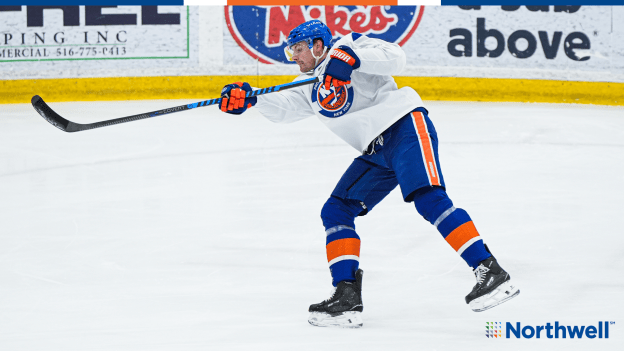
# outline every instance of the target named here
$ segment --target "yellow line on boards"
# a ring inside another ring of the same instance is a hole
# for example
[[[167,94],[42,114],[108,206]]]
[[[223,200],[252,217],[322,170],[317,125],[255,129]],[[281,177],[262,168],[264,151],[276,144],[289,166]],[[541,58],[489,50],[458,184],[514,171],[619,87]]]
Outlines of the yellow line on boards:
[[[395,77],[398,87],[411,86],[419,93],[424,100],[473,101],[496,102],[530,102],[553,103],[574,103],[624,106],[624,83],[541,80],[516,79],[480,78],[432,77]]]
[[[29,103],[33,95],[40,95],[46,102],[83,101],[144,100],[155,99],[207,99],[219,97],[221,89],[224,85],[238,81],[246,81],[255,87],[262,88],[285,83],[292,81],[296,76],[171,76],[169,77],[131,77],[97,78],[42,79],[28,80],[0,80],[0,103]],[[570,103],[624,106],[624,83],[563,81],[518,79],[435,77],[395,77],[398,87],[411,86],[426,100],[459,101]]]

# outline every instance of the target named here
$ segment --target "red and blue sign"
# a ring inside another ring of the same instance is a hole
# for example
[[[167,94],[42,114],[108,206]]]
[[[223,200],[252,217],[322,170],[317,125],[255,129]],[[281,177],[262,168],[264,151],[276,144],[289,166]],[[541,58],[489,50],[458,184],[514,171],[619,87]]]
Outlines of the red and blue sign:
[[[33,6],[48,6],[51,8],[57,8],[61,6],[75,6],[84,5],[91,6],[95,5],[100,6],[126,6],[147,5],[158,6],[156,5],[173,6],[180,6],[184,5],[184,0],[2,0],[2,5],[12,5],[21,7],[22,5]],[[0,8],[4,7],[3,11],[19,11],[17,10],[5,9],[10,6],[0,6]]]
[[[252,57],[263,63],[294,63],[287,60],[283,50],[286,45],[286,39],[290,31],[301,23],[314,19],[318,19],[327,24],[335,40],[352,32],[356,32],[374,38],[378,38],[402,45],[411,37],[418,27],[424,12],[424,6],[225,6],[225,17],[228,28],[233,38],[244,51]]]

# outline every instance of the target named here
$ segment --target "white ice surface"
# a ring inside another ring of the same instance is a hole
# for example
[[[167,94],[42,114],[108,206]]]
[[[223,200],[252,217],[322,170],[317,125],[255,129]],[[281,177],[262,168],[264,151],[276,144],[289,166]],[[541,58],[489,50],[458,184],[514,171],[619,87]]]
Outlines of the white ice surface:
[[[483,313],[472,312],[463,300],[475,282],[471,271],[435,230],[395,191],[368,215],[355,221],[362,243],[360,266],[364,269],[364,327],[357,330],[314,328],[307,323],[307,307],[328,297],[330,286],[320,209],[347,165],[359,154],[313,119],[289,125],[272,124],[253,110],[240,117],[226,115],[211,107],[79,133],[63,133],[46,122],[28,105],[2,105],[0,116],[0,351],[141,350],[553,350],[624,350],[624,205],[624,109],[580,105],[453,103],[427,103],[441,141],[441,163],[449,194],[456,206],[466,208],[487,243],[522,292],[516,299]],[[609,339],[529,339],[486,339],[485,324],[493,321],[540,325],[557,321],[565,325],[597,325],[598,321],[612,321]],[[179,105],[189,101],[58,103],[50,105],[69,120],[86,123]]]

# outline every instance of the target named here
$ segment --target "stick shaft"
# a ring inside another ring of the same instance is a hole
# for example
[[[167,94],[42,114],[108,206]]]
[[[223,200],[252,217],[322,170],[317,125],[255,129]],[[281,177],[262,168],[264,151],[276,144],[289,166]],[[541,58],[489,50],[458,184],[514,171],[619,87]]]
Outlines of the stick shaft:
[[[32,99],[32,105],[43,118],[56,127],[66,132],[75,132],[104,127],[164,115],[180,112],[196,108],[214,105],[220,105],[222,98],[206,100],[188,104],[130,116],[113,119],[87,124],[81,124],[72,122],[62,117],[54,111],[45,103],[41,97],[35,95]],[[319,81],[319,77],[314,77],[306,79],[247,92],[246,97],[252,97],[271,93],[315,83]]]

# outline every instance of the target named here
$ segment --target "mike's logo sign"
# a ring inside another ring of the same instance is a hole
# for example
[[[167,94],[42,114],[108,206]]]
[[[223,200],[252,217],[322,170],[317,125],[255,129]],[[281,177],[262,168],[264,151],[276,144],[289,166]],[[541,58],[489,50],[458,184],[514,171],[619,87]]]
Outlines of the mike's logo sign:
[[[422,17],[424,10],[424,6],[225,6],[225,16],[228,28],[234,39],[243,50],[251,56],[263,63],[292,63],[286,60],[283,49],[286,45],[286,39],[290,31],[301,23],[314,19],[318,19],[327,24],[335,40],[352,32],[356,32],[374,38],[378,38],[402,45],[409,39],[416,29]]]

